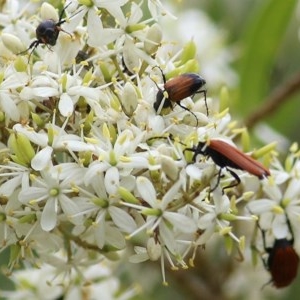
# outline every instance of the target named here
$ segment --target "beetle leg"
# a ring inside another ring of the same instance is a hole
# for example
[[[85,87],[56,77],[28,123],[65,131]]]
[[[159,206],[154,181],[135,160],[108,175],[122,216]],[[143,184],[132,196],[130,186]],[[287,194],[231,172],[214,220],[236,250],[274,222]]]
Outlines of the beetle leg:
[[[209,112],[206,98],[207,92],[207,90],[202,90],[195,92],[196,93],[192,96],[193,98],[195,94],[200,94],[201,92],[204,96],[204,98],[206,110],[207,117],[209,114]]]
[[[217,176],[217,181],[214,187],[212,188],[211,188],[210,192],[213,192],[218,186],[220,182],[222,175],[222,168],[220,168]],[[223,194],[223,189],[222,192]]]
[[[198,119],[196,115],[190,110],[186,107],[180,104],[182,103],[179,102],[176,104],[185,110],[191,113],[196,119],[196,127],[198,127]]]
[[[224,192],[225,189],[231,188],[236,186],[240,184],[241,180],[239,176],[233,171],[227,168],[226,169],[235,179],[237,181],[229,185],[224,187],[222,190]]]

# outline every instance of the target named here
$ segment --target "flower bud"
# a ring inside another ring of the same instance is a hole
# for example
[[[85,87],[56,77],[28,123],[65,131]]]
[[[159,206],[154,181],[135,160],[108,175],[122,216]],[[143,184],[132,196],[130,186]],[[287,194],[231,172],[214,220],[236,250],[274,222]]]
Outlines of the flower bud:
[[[162,156],[161,159],[161,166],[163,171],[167,176],[169,178],[174,181],[178,179],[178,175],[179,171],[177,166],[174,160],[169,157],[165,156]]]
[[[261,148],[254,151],[251,156],[255,158],[263,157],[264,156],[268,154],[276,148],[277,144],[277,142],[273,142]]]
[[[196,57],[196,53],[197,49],[195,42],[192,40],[185,44],[185,45],[182,52],[181,57],[180,65],[183,65],[190,60],[192,60]]]
[[[120,186],[118,188],[118,192],[123,200],[128,203],[136,204],[140,204],[140,201],[129,191],[125,188]]]
[[[87,84],[92,80],[93,74],[92,70],[90,69],[85,75],[83,79],[83,84]]]
[[[78,0],[78,3],[84,6],[91,7],[93,7],[94,3],[92,0]]]
[[[150,260],[153,261],[157,261],[161,256],[161,245],[155,241],[156,240],[152,237],[148,239],[147,244],[147,252]]]
[[[14,132],[10,135],[8,143],[14,154],[12,157],[14,161],[21,164],[25,166],[29,166],[33,157],[34,157],[35,153],[35,152],[30,142],[26,136],[22,134]]]
[[[107,83],[111,82],[111,75],[105,63],[101,62],[99,62],[99,66],[102,74],[104,78],[104,81]]]
[[[198,73],[199,71],[199,65],[197,60],[196,59],[192,59],[188,61],[183,65],[165,74],[167,80],[178,76],[181,74],[188,73]]]
[[[14,62],[14,68],[15,68],[17,72],[25,72],[27,69],[28,65],[27,60],[25,63],[25,60],[20,56],[16,58]]]
[[[228,235],[230,234],[228,234],[224,235],[224,237],[225,247],[228,255],[232,253],[233,245],[233,239]]]
[[[15,54],[17,54],[25,50],[24,46],[20,39],[17,37],[11,34],[7,33],[3,33],[2,36],[2,41],[5,47]]]
[[[138,66],[139,68],[139,62],[140,64],[139,58],[135,51],[135,46],[132,40],[131,40],[127,38],[124,44],[123,51],[123,53],[124,63],[127,69],[132,73],[136,73]]]
[[[224,85],[221,89],[220,94],[220,101],[219,108],[220,106],[219,110],[221,111],[229,107],[230,100],[228,88],[225,86]]]
[[[197,60],[196,59],[192,59],[188,61],[182,66],[182,73],[198,73],[199,71],[199,64]]]
[[[138,102],[138,97],[135,89],[133,85],[129,82],[127,82],[124,87],[123,93],[121,97],[121,101],[124,112],[128,117],[131,117],[137,106]]]
[[[156,53],[157,50],[161,42],[162,38],[162,32],[160,26],[157,24],[153,24],[149,29],[146,35],[146,38],[144,44],[144,49],[147,54],[151,55],[155,53]]]
[[[134,24],[126,26],[125,31],[126,33],[130,34],[136,31],[142,30],[147,26],[144,24]]]
[[[23,224],[25,223],[30,224],[36,221],[37,217],[36,219],[36,214],[34,213],[32,214],[30,214],[23,216],[19,219],[19,223],[23,223]]]
[[[46,2],[43,2],[42,6],[41,7],[41,11],[40,13],[42,20],[55,20],[53,21],[58,22],[59,18],[58,12],[57,11],[53,6]]]
[[[248,150],[250,147],[250,140],[249,133],[247,129],[246,129],[242,131],[241,138],[243,149],[244,151],[248,151]]]

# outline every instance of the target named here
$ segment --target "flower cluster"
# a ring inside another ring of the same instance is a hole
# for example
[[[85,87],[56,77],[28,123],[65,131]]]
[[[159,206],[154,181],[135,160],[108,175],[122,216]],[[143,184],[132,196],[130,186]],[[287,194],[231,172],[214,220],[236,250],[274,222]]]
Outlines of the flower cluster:
[[[286,238],[291,240],[294,239],[294,244],[296,249],[299,249],[300,243],[299,234],[300,208],[299,204],[300,194],[299,176],[300,172],[299,155],[300,154],[297,143],[290,147],[290,152],[287,156],[283,166],[277,158],[273,158],[273,162],[272,179],[263,184],[261,193],[257,200],[249,202],[247,206],[248,210],[259,217],[259,227],[271,235],[271,239],[281,239]]]
[[[138,292],[138,288],[133,288],[127,291],[121,291],[119,282],[112,274],[110,266],[106,266],[104,263],[94,262],[95,266],[90,266],[84,269],[83,273],[74,272],[74,270],[70,270],[69,278],[67,279],[61,275],[57,276],[57,268],[61,263],[65,264],[63,259],[57,255],[57,257],[53,257],[52,266],[48,264],[44,264],[38,269],[27,269],[13,272],[12,279],[16,286],[19,292],[9,291],[5,291],[0,294],[7,299],[12,299],[16,300],[21,299],[58,299],[58,298],[79,300],[84,298],[88,295],[92,299],[110,299],[115,300],[130,299]],[[68,286],[67,290],[64,285]]]
[[[231,189],[222,190],[233,178],[224,171],[225,177],[218,178],[219,167],[210,159],[192,158],[193,153],[184,150],[204,140],[219,138],[229,141],[240,136],[245,142],[248,137],[247,131],[236,127],[227,109],[220,109],[226,95],[218,101],[208,97],[207,103],[210,114],[206,114],[206,104],[202,96],[188,97],[181,102],[189,110],[184,110],[175,103],[173,108],[164,109],[158,114],[153,107],[162,78],[157,66],[161,67],[167,79],[189,72],[199,72],[195,43],[190,41],[177,53],[172,52],[169,44],[163,40],[161,29],[157,22],[161,17],[172,17],[159,0],[146,2],[149,19],[144,19],[141,4],[125,0],[70,1],[64,4],[66,22],[58,27],[59,15],[52,5],[44,2],[41,7],[41,19],[35,18],[28,19],[28,14],[36,9],[36,4],[11,0],[7,2],[14,7],[3,31],[0,80],[1,163],[0,170],[1,221],[0,225],[1,249],[10,249],[9,274],[23,260],[33,265],[47,264],[54,268],[50,270],[45,267],[45,277],[69,274],[69,282],[62,285],[55,292],[68,295],[74,290],[64,291],[62,287],[75,285],[74,269],[86,279],[92,281],[98,276],[85,275],[96,262],[118,258],[130,242],[134,245],[135,253],[128,259],[135,263],[160,260],[163,280],[166,285],[165,268],[166,260],[173,269],[184,268],[193,263],[198,248],[206,245],[214,235],[223,236],[227,251],[244,251],[245,238],[233,232],[234,221],[250,222],[258,215],[269,224],[262,228],[272,229],[276,238],[290,235],[282,218],[284,210],[295,228],[299,220],[298,155],[293,151],[293,164],[284,170],[276,159],[272,160],[273,144],[252,153],[257,158],[265,158],[265,165],[273,163],[272,176],[261,181],[247,172],[237,171],[242,183]],[[58,33],[55,45],[50,47],[47,43],[48,36],[35,36],[35,28],[46,19],[53,20],[51,29]],[[36,46],[24,53],[35,38],[39,41]],[[243,210],[240,204],[249,201],[247,210]],[[221,184],[214,188],[219,179]]]

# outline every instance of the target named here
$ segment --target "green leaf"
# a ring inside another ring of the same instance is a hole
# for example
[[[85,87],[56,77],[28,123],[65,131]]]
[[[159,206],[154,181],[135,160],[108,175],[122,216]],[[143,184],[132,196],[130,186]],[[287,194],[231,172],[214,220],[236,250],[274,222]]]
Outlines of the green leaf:
[[[235,105],[239,112],[244,114],[252,110],[265,96],[268,89],[270,77],[270,73],[275,63],[276,55],[281,42],[296,6],[298,0],[290,0],[286,1],[278,0],[263,1],[263,4],[259,6],[260,9],[255,13],[247,27],[244,34],[244,38],[242,41],[244,49],[239,63],[240,81],[239,100]]]

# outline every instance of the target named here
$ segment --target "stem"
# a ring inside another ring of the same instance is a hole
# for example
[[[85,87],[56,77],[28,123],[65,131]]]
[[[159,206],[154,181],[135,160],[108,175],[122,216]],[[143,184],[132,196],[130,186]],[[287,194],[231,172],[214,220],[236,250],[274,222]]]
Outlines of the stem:
[[[31,102],[33,103],[42,110],[51,114],[53,113],[53,110],[52,110],[46,106],[44,105],[40,102],[34,99],[32,99]]]
[[[245,124],[249,129],[254,127],[259,121],[264,119],[279,109],[281,105],[290,100],[292,95],[297,92],[300,88],[300,73],[296,73],[298,74],[293,75],[289,80],[282,85],[275,89],[257,110],[252,113],[245,121]]]
[[[116,58],[116,56],[112,56],[111,58],[115,67],[116,67],[116,69],[119,75],[124,82],[124,84],[127,80],[126,77],[122,71],[118,62]]]
[[[93,250],[99,252],[101,252],[101,248],[100,250],[99,247],[93,244],[91,244],[82,240],[78,237],[73,235],[67,230],[63,227],[65,226],[60,225],[58,228],[61,233],[68,239],[73,241],[76,244],[81,247],[85,249]]]

